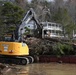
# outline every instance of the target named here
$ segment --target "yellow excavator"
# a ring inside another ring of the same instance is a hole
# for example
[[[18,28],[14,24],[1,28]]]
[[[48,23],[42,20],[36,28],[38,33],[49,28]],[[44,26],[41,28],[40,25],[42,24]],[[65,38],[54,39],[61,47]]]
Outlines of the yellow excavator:
[[[32,63],[34,62],[34,58],[31,56],[29,56],[29,49],[27,45],[27,44],[20,40],[19,41],[14,39],[16,38],[12,35],[5,35],[5,40],[0,42],[0,62],[5,63],[5,62],[8,63],[13,62],[13,63],[25,65],[25,64]]]

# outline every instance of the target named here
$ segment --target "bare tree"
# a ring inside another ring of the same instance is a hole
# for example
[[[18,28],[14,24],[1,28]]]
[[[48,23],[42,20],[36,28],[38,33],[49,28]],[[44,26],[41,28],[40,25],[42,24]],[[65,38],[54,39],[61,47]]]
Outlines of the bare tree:
[[[24,9],[25,9],[27,2],[28,4],[27,0],[15,0],[16,3]]]

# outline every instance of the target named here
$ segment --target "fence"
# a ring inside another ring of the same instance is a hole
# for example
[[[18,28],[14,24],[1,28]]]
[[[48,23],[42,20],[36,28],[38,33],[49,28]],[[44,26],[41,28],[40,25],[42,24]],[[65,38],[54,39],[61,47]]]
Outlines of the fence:
[[[57,57],[58,56],[45,55],[40,55],[39,58],[39,62],[43,62],[41,63],[48,62],[57,62],[70,63],[76,63],[76,56],[72,55],[67,56],[69,55],[65,56]]]

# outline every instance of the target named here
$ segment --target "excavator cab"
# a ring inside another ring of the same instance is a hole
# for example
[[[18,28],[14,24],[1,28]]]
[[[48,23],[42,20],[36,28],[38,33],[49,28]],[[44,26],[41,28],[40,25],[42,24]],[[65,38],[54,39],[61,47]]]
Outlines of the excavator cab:
[[[5,35],[4,37],[4,41],[11,41],[12,39],[12,35]]]

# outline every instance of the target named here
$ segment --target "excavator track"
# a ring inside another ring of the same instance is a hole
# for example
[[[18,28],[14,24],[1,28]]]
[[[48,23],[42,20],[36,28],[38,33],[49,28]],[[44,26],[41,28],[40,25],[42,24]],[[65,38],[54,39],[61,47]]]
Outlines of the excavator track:
[[[8,57],[0,56],[0,63],[1,63],[14,64],[25,65],[29,64],[34,62],[34,61],[33,57],[29,56],[25,57]]]

